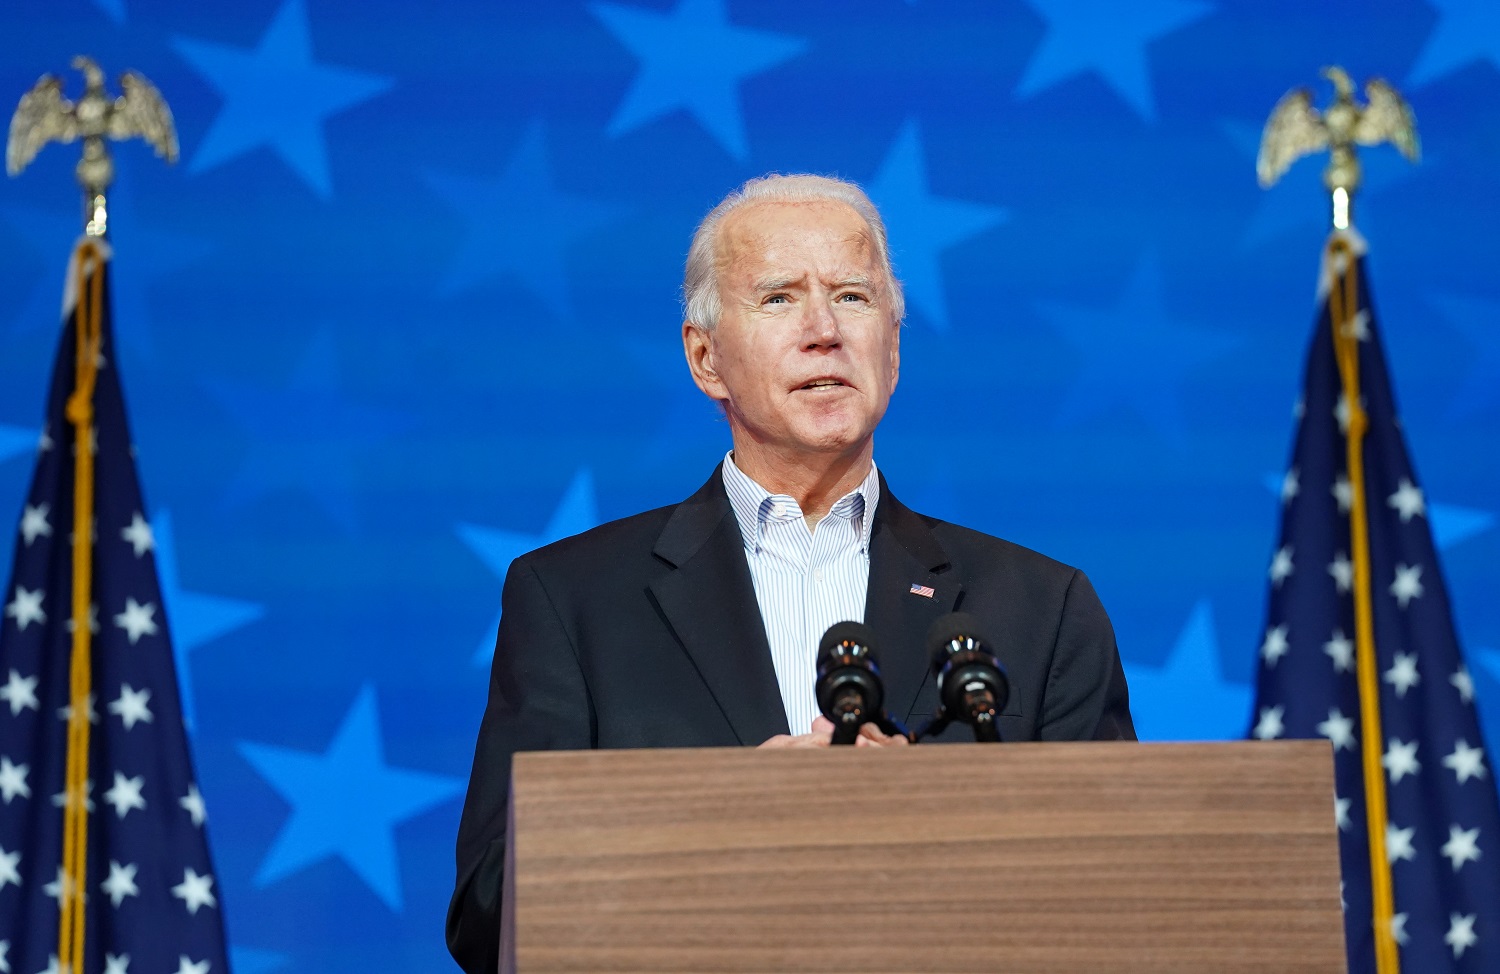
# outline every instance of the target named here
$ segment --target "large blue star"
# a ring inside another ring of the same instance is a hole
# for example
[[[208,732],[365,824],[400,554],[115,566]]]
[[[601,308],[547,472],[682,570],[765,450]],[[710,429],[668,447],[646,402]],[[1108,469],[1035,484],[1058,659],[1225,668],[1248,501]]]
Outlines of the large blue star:
[[[1315,233],[1317,227],[1325,230],[1330,226],[1331,210],[1328,191],[1322,184],[1322,172],[1327,158],[1319,154],[1297,161],[1270,190],[1257,190],[1256,209],[1245,229],[1239,245],[1244,251],[1275,240],[1292,231],[1303,230]],[[1418,170],[1390,145],[1361,150],[1362,184],[1353,209],[1356,222],[1361,222],[1364,209],[1362,201],[1381,194],[1415,175]],[[1254,186],[1255,164],[1262,134],[1261,127],[1237,120],[1226,119],[1220,123],[1220,130],[1244,158],[1243,185],[1247,191]],[[1431,167],[1436,160],[1429,153],[1423,160],[1424,167]]]
[[[260,618],[264,613],[264,607],[256,603],[224,597],[191,592],[182,588],[178,571],[174,534],[170,512],[160,509],[151,519],[155,561],[162,595],[171,631],[175,664],[179,682],[184,724],[191,730],[196,726],[194,683],[189,655],[194,649]]]
[[[1253,688],[1224,679],[1210,601],[1204,600],[1195,605],[1163,667],[1150,667],[1139,663],[1127,664],[1132,716],[1142,740],[1222,740],[1242,737],[1248,724]]]
[[[126,19],[126,5],[125,0],[92,0],[94,6],[104,13],[116,24],[123,24]]]
[[[506,272],[532,291],[560,317],[567,317],[569,308],[566,254],[569,243],[601,226],[619,214],[621,207],[591,201],[557,190],[547,160],[542,125],[530,125],[499,178],[482,179],[439,173],[427,173],[430,186],[470,223],[468,236],[451,263],[441,290],[447,295],[471,286],[497,273]]]
[[[1168,317],[1163,308],[1160,272],[1156,260],[1148,254],[1139,263],[1117,305],[1109,310],[1044,304],[1038,306],[1060,332],[1080,352],[1084,363],[1056,418],[1060,426],[1072,425],[1093,414],[1108,413],[1114,405],[1128,405],[1164,437],[1180,445],[1185,435],[1178,385],[1190,370],[1229,351],[1240,341],[1224,334],[1184,326]]]
[[[1495,327],[1500,318],[1500,303],[1485,299],[1451,294],[1438,294],[1430,296],[1429,301],[1442,315],[1474,348],[1475,354],[1468,356],[1467,373],[1449,405],[1448,414],[1450,419],[1468,418],[1500,402],[1500,330]]]
[[[809,45],[805,39],[729,24],[724,0],[682,0],[671,15],[613,3],[592,3],[589,7],[615,38],[641,62],[640,71],[608,126],[609,135],[618,136],[680,108],[687,110],[730,155],[743,161],[748,155],[748,145],[737,87],[743,79],[769,69],[801,54]]]
[[[1429,37],[1408,79],[1411,85],[1420,85],[1464,66],[1475,60],[1487,60],[1500,69],[1500,6],[1492,0],[1427,0],[1439,12],[1440,18]]]
[[[1115,0],[1027,0],[1047,23],[1046,35],[1017,87],[1017,94],[1026,97],[1082,72],[1093,70],[1145,119],[1153,120],[1155,112],[1147,64],[1146,44],[1206,15],[1212,8],[1205,4],[1186,0],[1132,0],[1126,4]]]
[[[905,122],[868,188],[887,225],[897,272],[903,282],[909,305],[915,305],[935,330],[946,331],[950,322],[940,262],[941,251],[1006,221],[1007,210],[993,205],[947,199],[930,195],[919,129],[915,119]]]
[[[403,909],[402,887],[393,830],[398,824],[464,791],[463,779],[394,768],[385,763],[374,687],[364,686],[326,750],[321,755],[279,746],[239,742],[238,751],[292,807],[291,815],[275,839],[254,880],[260,889],[298,870],[332,856],[340,857],[394,912]]]
[[[541,533],[533,534],[496,529],[461,523],[454,528],[459,536],[497,578],[503,579],[515,558],[538,547],[589,530],[599,524],[592,472],[587,468],[581,468],[575,475],[549,521]],[[487,666],[493,654],[495,634],[498,630],[500,617],[498,613],[481,639],[473,657],[476,666]]]
[[[318,331],[286,388],[270,389],[224,379],[215,380],[205,388],[255,439],[223,502],[226,507],[235,508],[270,491],[286,488],[306,490],[338,524],[351,533],[357,525],[352,500],[358,482],[353,466],[357,451],[411,426],[412,417],[400,411],[353,404],[341,394],[336,350],[327,331]]]
[[[286,0],[253,51],[187,38],[175,38],[172,46],[224,96],[224,105],[190,162],[190,172],[201,172],[238,157],[262,145],[269,146],[321,197],[326,199],[333,193],[322,126],[323,119],[387,90],[393,84],[389,78],[365,72],[317,64],[313,59],[307,16],[301,0]]]

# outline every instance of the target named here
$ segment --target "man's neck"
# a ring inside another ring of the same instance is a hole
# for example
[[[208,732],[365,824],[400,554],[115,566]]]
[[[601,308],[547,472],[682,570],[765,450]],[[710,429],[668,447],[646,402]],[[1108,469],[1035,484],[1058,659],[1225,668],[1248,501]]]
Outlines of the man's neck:
[[[809,530],[817,525],[839,499],[859,487],[870,472],[873,453],[872,438],[855,451],[839,454],[781,454],[758,446],[736,443],[733,458],[736,468],[771,493],[788,495],[797,501]]]

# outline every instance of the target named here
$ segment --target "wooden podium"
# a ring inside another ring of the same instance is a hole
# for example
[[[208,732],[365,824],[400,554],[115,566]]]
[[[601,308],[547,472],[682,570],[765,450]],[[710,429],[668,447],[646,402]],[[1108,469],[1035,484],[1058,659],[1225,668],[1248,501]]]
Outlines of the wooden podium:
[[[500,965],[502,971],[1195,972],[1343,972],[1345,967],[1331,754],[1326,741],[1198,744],[1059,743],[765,751],[714,749],[529,753],[515,756]]]

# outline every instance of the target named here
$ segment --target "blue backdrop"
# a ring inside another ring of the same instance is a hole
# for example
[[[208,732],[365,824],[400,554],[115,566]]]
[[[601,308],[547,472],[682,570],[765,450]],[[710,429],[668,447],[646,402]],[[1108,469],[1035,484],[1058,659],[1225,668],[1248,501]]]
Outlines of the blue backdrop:
[[[138,144],[121,147],[113,214],[118,350],[217,857],[218,881],[239,973],[450,970],[440,932],[452,876],[451,845],[483,700],[501,576],[526,548],[689,494],[728,447],[727,432],[682,365],[675,289],[694,222],[732,185],[766,170],[832,172],[864,183],[887,214],[910,311],[900,388],[877,440],[877,459],[907,504],[1032,546],[1088,570],[1115,620],[1144,738],[1235,737],[1245,732],[1271,552],[1326,216],[1317,161],[1302,161],[1273,192],[1256,189],[1252,168],[1261,125],[1276,99],[1333,61],[1402,86],[1418,114],[1426,158],[1411,168],[1388,148],[1366,152],[1368,189],[1357,201],[1395,381],[1493,748],[1500,744],[1500,449],[1500,252],[1500,7],[1491,0],[843,0],[545,2],[349,0],[14,0],[0,8],[0,95],[9,100],[80,51],[151,77],[175,109],[185,158],[168,170]],[[48,148],[22,178],[0,183],[0,516],[18,515],[39,428],[67,252],[78,227],[73,148]]]

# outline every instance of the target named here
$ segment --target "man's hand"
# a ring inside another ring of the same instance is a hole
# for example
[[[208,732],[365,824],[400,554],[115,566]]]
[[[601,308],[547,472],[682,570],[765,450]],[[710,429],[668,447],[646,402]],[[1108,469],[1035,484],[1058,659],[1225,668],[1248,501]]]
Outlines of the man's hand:
[[[799,735],[776,735],[758,746],[762,748],[783,748],[826,747],[830,746],[834,725],[826,717],[820,716],[813,721],[810,732]],[[865,723],[862,727],[854,745],[863,747],[904,746],[910,742],[904,737],[885,735],[875,724]]]

